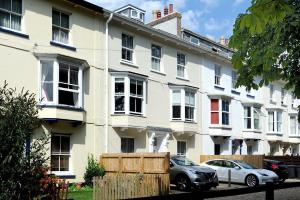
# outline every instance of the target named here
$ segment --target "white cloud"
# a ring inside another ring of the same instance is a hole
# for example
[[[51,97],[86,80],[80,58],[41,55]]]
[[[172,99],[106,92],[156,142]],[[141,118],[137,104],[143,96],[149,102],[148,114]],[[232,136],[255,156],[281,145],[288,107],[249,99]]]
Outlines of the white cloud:
[[[204,23],[204,27],[206,31],[216,31],[221,30],[229,26],[231,26],[231,24],[229,20],[225,19],[221,21],[214,20],[216,19],[214,18],[209,18],[209,20]]]
[[[182,13],[182,23],[183,27],[184,27],[193,31],[197,31],[200,25],[201,21],[201,17],[203,14],[203,12],[199,11],[188,10],[188,11]]]
[[[204,36],[214,41],[216,41],[215,38],[215,36],[213,35],[207,34]]]

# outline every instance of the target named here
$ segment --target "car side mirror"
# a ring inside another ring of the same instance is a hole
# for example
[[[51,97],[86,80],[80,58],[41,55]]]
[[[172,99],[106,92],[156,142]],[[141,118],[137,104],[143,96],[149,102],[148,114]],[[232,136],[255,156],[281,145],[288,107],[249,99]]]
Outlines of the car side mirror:
[[[235,166],[234,168],[235,170],[239,170],[242,169],[238,166]]]
[[[174,167],[174,166],[172,162],[170,162],[170,168]]]

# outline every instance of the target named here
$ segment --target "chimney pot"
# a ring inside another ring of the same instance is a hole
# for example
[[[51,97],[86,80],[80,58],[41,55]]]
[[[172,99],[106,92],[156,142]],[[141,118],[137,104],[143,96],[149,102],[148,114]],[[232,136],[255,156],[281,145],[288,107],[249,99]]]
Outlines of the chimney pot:
[[[173,11],[173,4],[169,4],[169,14],[173,13],[174,9]]]
[[[159,9],[157,12],[157,19],[161,18],[161,11]]]
[[[165,16],[169,14],[169,10],[167,5],[165,5],[164,10],[164,14]]]
[[[153,20],[157,19],[157,10],[153,10],[152,12],[152,16]]]

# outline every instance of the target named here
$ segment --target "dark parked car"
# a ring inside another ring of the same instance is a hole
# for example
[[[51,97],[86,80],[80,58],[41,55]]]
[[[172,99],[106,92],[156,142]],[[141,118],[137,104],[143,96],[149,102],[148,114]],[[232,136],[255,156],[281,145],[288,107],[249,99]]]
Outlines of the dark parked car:
[[[288,167],[284,162],[275,160],[271,160],[265,159],[264,162],[264,168],[270,170],[274,172],[278,175],[279,179],[280,182],[284,182],[287,178],[288,180]]]
[[[186,191],[190,190],[192,187],[195,188],[204,190],[208,190],[214,187],[218,186],[218,178],[215,170],[211,169],[212,168],[200,166],[187,159],[186,157],[180,156],[171,156],[170,163],[170,182],[174,184],[178,187],[179,190]]]

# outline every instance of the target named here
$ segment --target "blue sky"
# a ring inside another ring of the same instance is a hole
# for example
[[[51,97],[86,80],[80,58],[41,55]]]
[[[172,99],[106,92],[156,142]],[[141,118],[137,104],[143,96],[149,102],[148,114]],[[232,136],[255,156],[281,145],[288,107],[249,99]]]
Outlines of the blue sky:
[[[101,6],[109,10],[114,10],[125,5],[129,3],[146,10],[146,22],[151,21],[152,17],[152,10],[163,9],[166,4],[170,3],[174,3],[174,9],[182,13],[182,25],[183,27],[191,30],[216,41],[219,41],[219,39],[222,35],[228,38],[231,36],[234,22],[239,13],[244,13],[251,3],[251,0],[162,0],[164,1],[158,0],[86,0]]]

